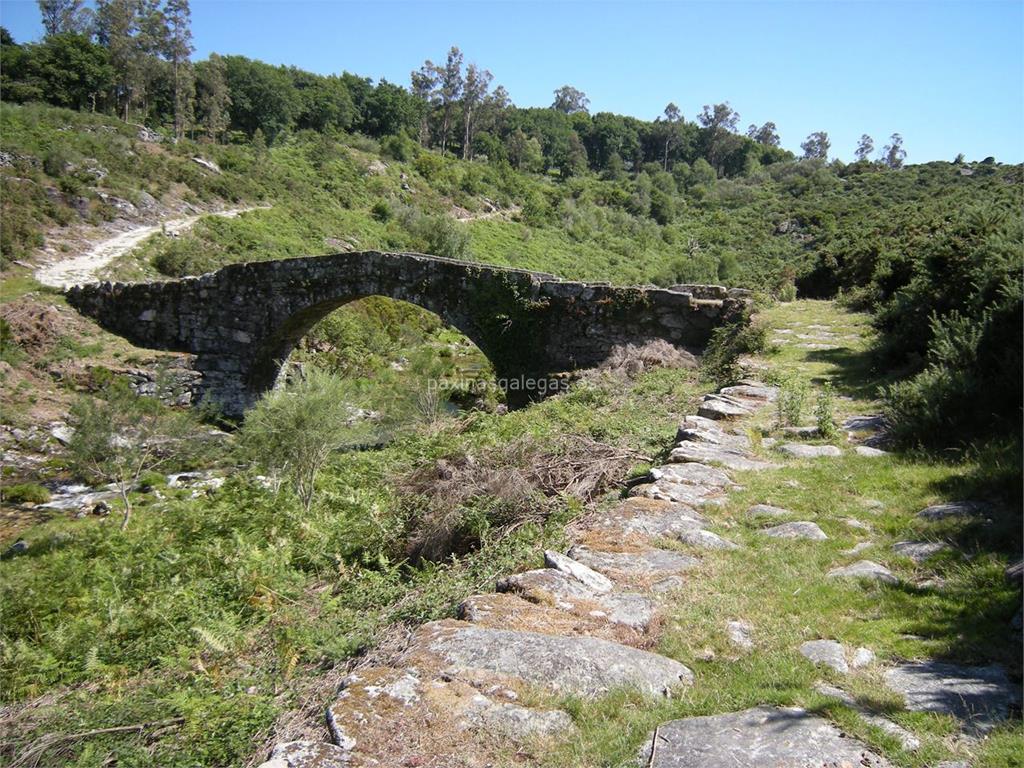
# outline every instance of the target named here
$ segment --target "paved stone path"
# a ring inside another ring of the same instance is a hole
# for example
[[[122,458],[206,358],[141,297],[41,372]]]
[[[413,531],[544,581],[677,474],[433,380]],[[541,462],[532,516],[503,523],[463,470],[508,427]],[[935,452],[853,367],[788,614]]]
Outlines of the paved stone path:
[[[544,567],[500,578],[493,593],[471,596],[460,607],[459,619],[431,622],[419,628],[393,666],[360,668],[346,680],[326,714],[333,745],[300,742],[280,745],[264,768],[312,768],[316,766],[494,765],[495,744],[504,744],[510,755],[548,737],[570,737],[576,730],[569,713],[532,704],[538,691],[589,699],[626,685],[651,698],[671,697],[703,682],[679,661],[653,653],[660,617],[674,589],[686,583],[705,550],[738,547],[715,529],[715,512],[735,486],[733,471],[766,471],[777,465],[755,454],[742,421],[771,406],[778,391],[757,381],[746,381],[705,398],[697,414],[683,419],[668,464],[651,469],[647,482],[632,487],[629,496],[594,518],[566,553],[544,551]],[[717,768],[721,766],[889,766],[885,759],[822,717],[799,708],[760,706],[743,711],[663,722],[646,740],[637,763],[648,768]],[[905,698],[907,709],[954,714],[967,730],[985,730],[1008,716],[1018,693],[998,668],[964,668],[927,661],[892,666],[880,672],[886,684]],[[797,650],[835,679],[879,664],[873,652],[824,638],[805,642]],[[747,513],[766,537],[807,540],[806,547],[829,538],[814,522],[787,520],[795,515],[785,508],[759,503]],[[911,751],[920,745],[913,733],[865,707],[838,686],[821,682],[818,692],[843,704]],[[873,543],[863,541],[821,577],[898,583],[898,577],[878,562],[850,558]],[[726,639],[740,653],[757,653],[756,628],[735,617],[726,623]],[[922,512],[924,520],[985,513],[982,504],[942,504]],[[929,542],[899,542],[894,552],[918,562],[939,553],[945,545]],[[828,460],[841,451],[787,450],[785,461]],[[854,432],[874,431],[883,426],[877,417],[863,417],[843,425]],[[692,554],[658,547],[668,538],[688,546]],[[846,523],[870,535],[871,527],[850,518]]]

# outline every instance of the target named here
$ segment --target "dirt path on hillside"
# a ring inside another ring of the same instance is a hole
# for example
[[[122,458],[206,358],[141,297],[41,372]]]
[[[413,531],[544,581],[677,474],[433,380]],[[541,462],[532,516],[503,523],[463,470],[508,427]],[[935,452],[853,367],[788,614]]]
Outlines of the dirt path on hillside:
[[[267,206],[249,206],[167,220],[151,225],[139,225],[94,244],[86,254],[54,262],[42,267],[35,272],[35,278],[44,285],[65,289],[73,285],[96,281],[98,271],[141,244],[150,237],[162,232],[173,235],[186,232],[202,218],[206,216],[233,218],[245,212],[264,208]]]

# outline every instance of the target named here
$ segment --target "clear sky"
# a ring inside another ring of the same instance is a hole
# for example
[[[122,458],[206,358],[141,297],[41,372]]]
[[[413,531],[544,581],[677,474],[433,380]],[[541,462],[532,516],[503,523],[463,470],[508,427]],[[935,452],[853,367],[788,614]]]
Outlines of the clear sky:
[[[809,132],[826,129],[832,140],[831,155],[850,160],[860,134],[869,133],[879,149],[893,131],[902,133],[910,162],[953,158],[959,151],[975,161],[991,154],[1004,163],[1024,161],[1024,0],[956,2],[827,2],[823,1],[699,2],[345,2],[341,0],[192,0],[193,31],[199,59],[211,52],[239,54],[323,73],[349,72],[408,85],[409,73],[426,59],[441,60],[451,45],[460,46],[468,60],[490,70],[519,106],[548,106],[554,89],[566,83],[581,89],[591,98],[591,112],[612,111],[652,120],[672,100],[691,121],[704,104],[728,100],[741,116],[741,126],[771,120],[777,124],[784,146],[795,151]],[[0,0],[0,21],[19,42],[38,39],[43,34],[35,1]]]

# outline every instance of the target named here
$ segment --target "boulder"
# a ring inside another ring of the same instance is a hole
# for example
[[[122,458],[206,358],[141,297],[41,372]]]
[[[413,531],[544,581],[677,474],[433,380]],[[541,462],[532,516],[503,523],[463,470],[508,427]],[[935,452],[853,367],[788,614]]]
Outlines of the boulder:
[[[698,415],[705,418],[715,420],[728,420],[746,416],[752,413],[751,409],[736,401],[708,396],[698,409]]]
[[[859,445],[854,448],[856,454],[863,457],[870,457],[874,458],[889,455],[888,451],[864,445]]]

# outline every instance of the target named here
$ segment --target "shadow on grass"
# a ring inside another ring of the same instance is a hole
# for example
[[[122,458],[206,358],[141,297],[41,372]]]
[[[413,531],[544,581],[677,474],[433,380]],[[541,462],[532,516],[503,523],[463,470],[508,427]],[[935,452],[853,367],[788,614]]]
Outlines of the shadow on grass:
[[[827,349],[809,351],[805,357],[808,362],[831,365],[835,371],[829,377],[838,393],[858,399],[873,399],[877,397],[879,388],[898,380],[895,372],[890,371],[883,374],[879,373],[873,349],[854,350],[846,346]],[[824,378],[815,378],[816,383],[821,383]]]

